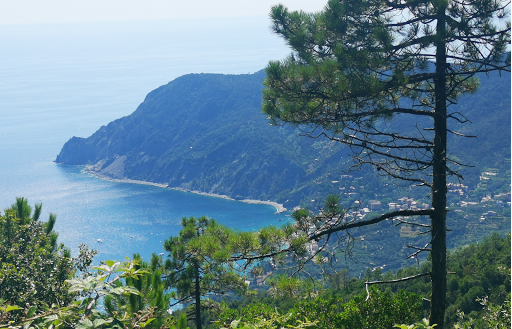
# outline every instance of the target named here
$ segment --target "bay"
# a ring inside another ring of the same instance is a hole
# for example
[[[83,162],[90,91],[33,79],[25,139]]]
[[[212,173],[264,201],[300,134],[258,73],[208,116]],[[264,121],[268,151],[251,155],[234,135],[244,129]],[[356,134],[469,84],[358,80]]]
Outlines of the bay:
[[[265,67],[268,61],[283,58],[288,52],[282,41],[270,33],[268,19],[263,17],[182,19],[181,20],[24,25],[0,25],[0,40],[4,48],[0,56],[0,209],[6,209],[19,195],[28,198],[30,204],[43,203],[43,219],[47,218],[50,211],[57,214],[56,231],[60,233],[59,240],[76,252],[79,244],[84,243],[100,251],[97,260],[124,258],[137,252],[146,258],[153,252],[162,252],[162,242],[179,231],[181,218],[185,216],[206,216],[217,219],[220,223],[245,230],[251,230],[264,225],[279,225],[288,219],[285,214],[275,215],[275,208],[268,205],[256,205],[145,185],[107,182],[83,173],[80,167],[59,165],[53,162],[63,144],[73,136],[88,137],[102,125],[133,112],[150,91],[184,74],[193,73],[212,73],[239,74],[252,73]]]

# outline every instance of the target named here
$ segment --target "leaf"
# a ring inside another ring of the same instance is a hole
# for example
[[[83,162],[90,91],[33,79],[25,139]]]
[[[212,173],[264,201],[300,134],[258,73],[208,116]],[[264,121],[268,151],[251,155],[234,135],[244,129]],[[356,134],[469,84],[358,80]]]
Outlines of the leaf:
[[[93,325],[92,321],[91,321],[88,319],[82,319],[84,320],[80,320],[79,325],[78,323],[77,328],[83,329],[87,329],[94,328]]]
[[[27,313],[26,317],[28,318],[32,317],[35,313],[37,309],[37,307],[36,306],[32,306]]]
[[[100,326],[106,323],[108,323],[112,321],[108,321],[103,319],[95,319],[93,323],[93,327],[95,328]]]
[[[111,272],[112,271],[112,267],[108,266],[104,264],[105,265],[102,265],[94,267],[92,268],[95,270],[107,272]]]
[[[50,315],[44,318],[48,321],[53,321],[53,324],[57,324],[57,326],[60,322],[59,318],[57,314],[54,314]]]
[[[154,320],[156,319],[152,318],[150,319],[148,319],[145,323],[141,323],[140,325],[143,329],[145,327]]]
[[[119,286],[121,287],[116,287],[109,290],[108,294],[123,295],[135,294],[136,295],[142,296],[138,289],[135,288],[130,286]]]
[[[9,312],[14,310],[18,310],[22,309],[21,307],[14,305],[10,306],[7,306],[7,309],[6,307],[5,312]]]

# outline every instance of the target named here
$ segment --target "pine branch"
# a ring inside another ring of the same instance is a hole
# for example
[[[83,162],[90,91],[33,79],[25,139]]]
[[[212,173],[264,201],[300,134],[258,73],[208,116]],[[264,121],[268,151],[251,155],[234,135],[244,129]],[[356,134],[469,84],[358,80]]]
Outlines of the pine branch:
[[[431,272],[426,272],[428,273],[423,273],[416,275],[403,278],[394,280],[384,281],[374,281],[370,282],[366,281],[365,284],[367,295],[366,302],[370,297],[369,286],[375,284],[384,284],[401,282],[410,280],[429,275],[431,275]]]

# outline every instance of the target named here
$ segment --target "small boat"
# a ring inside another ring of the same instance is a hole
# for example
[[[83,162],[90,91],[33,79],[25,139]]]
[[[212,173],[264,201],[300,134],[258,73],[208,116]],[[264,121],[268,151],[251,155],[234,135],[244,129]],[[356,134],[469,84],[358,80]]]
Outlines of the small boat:
[[[102,243],[104,241],[101,239],[97,239],[97,242]]]

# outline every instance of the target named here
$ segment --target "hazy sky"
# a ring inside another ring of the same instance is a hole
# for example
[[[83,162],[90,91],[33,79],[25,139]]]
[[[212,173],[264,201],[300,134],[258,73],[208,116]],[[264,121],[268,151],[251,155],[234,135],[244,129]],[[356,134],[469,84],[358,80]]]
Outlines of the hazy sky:
[[[53,23],[68,22],[136,20],[206,17],[267,16],[272,5],[282,3],[293,10],[301,10],[312,12],[321,10],[328,0],[214,0],[86,0],[0,0],[0,24]]]

